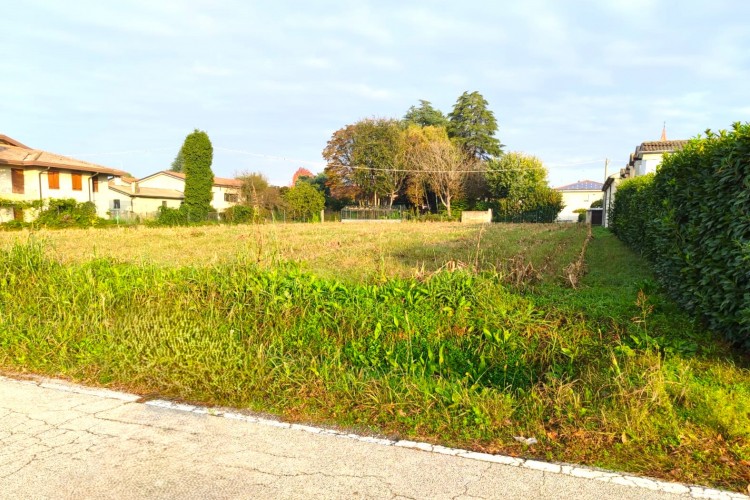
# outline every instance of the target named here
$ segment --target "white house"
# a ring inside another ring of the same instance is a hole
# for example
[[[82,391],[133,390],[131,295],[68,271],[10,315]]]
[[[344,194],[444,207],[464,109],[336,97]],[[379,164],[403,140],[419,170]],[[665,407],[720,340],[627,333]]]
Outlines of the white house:
[[[578,182],[554,188],[556,190],[561,192],[563,200],[564,207],[558,216],[558,221],[565,222],[574,222],[578,220],[578,214],[574,212],[577,209],[588,209],[594,201],[602,199],[602,183],[590,180],[580,180]]]
[[[120,178],[127,174],[122,171],[48,152],[31,148],[5,135],[0,135],[0,198],[12,201],[26,201],[71,198],[79,202],[94,202],[98,216],[105,217],[109,208],[109,191],[106,187],[109,180]],[[23,214],[21,210],[0,209],[0,223],[13,219],[29,219],[31,214]]]
[[[184,199],[185,181],[185,173],[169,171],[161,171],[139,179],[125,177],[111,181],[108,186],[111,193],[111,213],[117,216],[127,217],[133,214],[143,217],[154,217],[160,207],[178,208]],[[217,211],[221,212],[238,203],[242,185],[242,180],[214,177],[211,206]]]

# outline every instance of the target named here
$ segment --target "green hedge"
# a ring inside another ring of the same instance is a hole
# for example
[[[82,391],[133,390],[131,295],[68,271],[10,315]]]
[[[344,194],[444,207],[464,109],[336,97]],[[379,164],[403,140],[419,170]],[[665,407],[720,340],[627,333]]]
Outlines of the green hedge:
[[[729,339],[750,349],[750,124],[735,123],[732,131],[715,134],[708,131],[706,136],[691,140],[681,152],[666,156],[656,175],[635,178],[622,183],[618,188],[610,220],[612,229],[618,237],[652,261],[657,275],[670,294],[687,310],[704,319],[713,330],[723,333]]]

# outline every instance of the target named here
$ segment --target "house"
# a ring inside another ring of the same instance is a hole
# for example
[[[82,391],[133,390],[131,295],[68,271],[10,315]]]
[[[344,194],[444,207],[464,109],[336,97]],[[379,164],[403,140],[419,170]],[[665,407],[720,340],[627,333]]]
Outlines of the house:
[[[115,216],[126,218],[133,214],[143,217],[154,217],[160,207],[178,208],[184,199],[185,183],[185,174],[180,172],[166,171],[161,171],[139,179],[125,178],[116,179],[109,183],[111,203],[110,209]],[[242,181],[238,179],[230,179],[218,177],[214,177],[211,206],[217,211],[221,212],[238,203],[240,199]]]
[[[661,164],[664,154],[671,153],[681,150],[688,142],[687,140],[667,140],[666,131],[664,127],[660,140],[641,143],[630,156],[628,164],[618,172],[607,177],[602,187],[603,197],[603,223],[606,228],[609,224],[608,219],[613,205],[618,184],[625,179],[644,175],[656,172],[657,167]]]
[[[127,175],[123,171],[71,158],[57,154],[31,148],[5,135],[0,134],[0,197],[7,200],[28,202],[38,200],[42,201],[54,198],[72,198],[79,202],[90,202],[95,203],[97,214],[102,217],[106,216],[109,208],[109,190],[105,188],[108,181]],[[24,214],[18,210],[0,208],[0,222],[6,222],[12,218],[29,219],[31,214]]]
[[[565,222],[576,222],[578,219],[578,214],[574,212],[577,209],[588,209],[594,201],[602,199],[602,183],[590,180],[580,180],[578,182],[554,188],[556,190],[561,192],[563,200],[564,207],[558,216],[558,221]]]

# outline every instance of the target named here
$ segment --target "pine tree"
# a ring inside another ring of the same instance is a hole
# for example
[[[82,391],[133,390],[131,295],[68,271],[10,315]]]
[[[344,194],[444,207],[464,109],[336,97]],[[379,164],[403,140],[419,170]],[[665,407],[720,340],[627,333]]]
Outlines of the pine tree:
[[[189,221],[204,220],[211,209],[213,178],[213,173],[211,169],[213,150],[210,140],[206,132],[196,129],[187,136],[181,150],[185,179],[185,187],[184,200],[181,209],[185,211]]]
[[[498,129],[497,122],[492,111],[488,110],[488,103],[480,93],[475,91],[471,93],[465,92],[459,97],[452,111],[448,116],[449,120],[448,129],[449,136],[457,141],[468,155],[481,160],[485,160],[502,155],[503,146],[494,135]]]

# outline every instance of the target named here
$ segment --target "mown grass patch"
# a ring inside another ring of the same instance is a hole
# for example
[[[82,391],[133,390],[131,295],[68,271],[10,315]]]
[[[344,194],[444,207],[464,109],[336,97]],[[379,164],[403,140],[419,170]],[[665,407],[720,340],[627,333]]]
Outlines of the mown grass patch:
[[[98,258],[65,265],[51,258],[41,244],[18,244],[2,251],[0,262],[0,367],[7,370],[30,371],[195,402],[233,406],[278,414],[287,419],[330,424],[487,451],[590,464],[740,490],[750,481],[749,373],[746,362],[687,319],[661,296],[642,263],[606,233],[597,233],[589,245],[588,272],[575,291],[553,276],[528,288],[503,285],[503,269],[457,268],[410,277],[363,280],[323,278],[293,263],[260,264],[248,256],[212,266],[169,266]],[[566,232],[550,232],[533,248],[549,247],[575,260],[581,239],[555,240]],[[537,437],[539,444],[525,448],[513,436]]]

